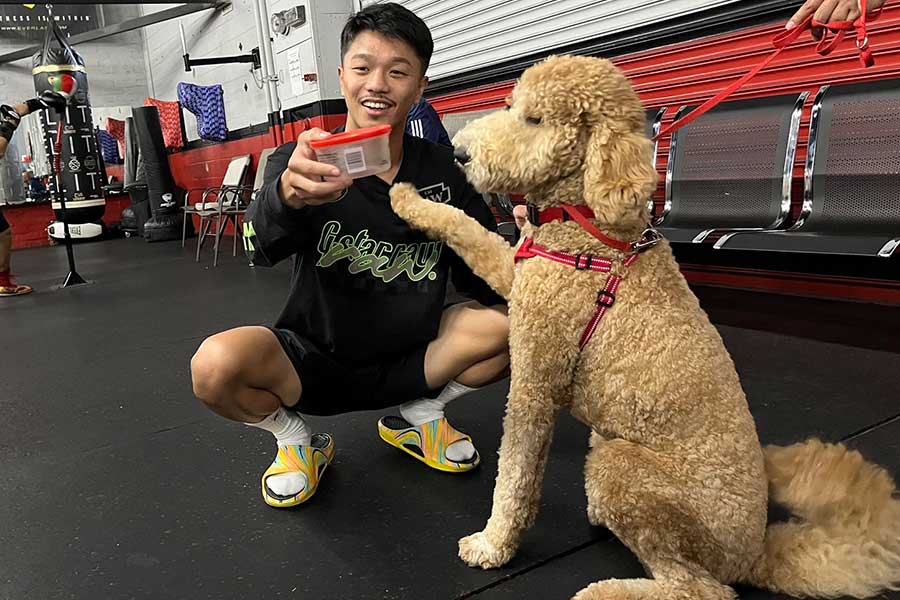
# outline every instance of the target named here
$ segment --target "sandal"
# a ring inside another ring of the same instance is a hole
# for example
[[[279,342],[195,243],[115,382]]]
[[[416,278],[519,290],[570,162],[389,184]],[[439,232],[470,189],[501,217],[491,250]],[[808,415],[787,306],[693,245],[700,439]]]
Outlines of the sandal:
[[[454,443],[464,440],[472,442],[471,437],[453,428],[445,418],[436,419],[418,426],[413,426],[403,418],[395,416],[385,416],[379,420],[378,427],[380,437],[389,444],[403,451],[433,468],[441,471],[456,473],[469,471],[480,465],[480,456],[477,450],[469,460],[462,462],[452,461],[446,457],[446,449]]]
[[[0,286],[0,297],[13,296],[24,295],[32,292],[33,290],[30,286],[24,285],[11,285],[9,286]]]
[[[317,489],[320,480],[324,471],[333,459],[335,452],[333,439],[329,434],[321,433],[312,434],[311,445],[307,446],[290,445],[286,446],[279,445],[276,458],[263,475],[261,482],[264,501],[270,506],[282,508],[295,506],[301,504],[311,498]],[[278,495],[268,488],[266,482],[269,477],[276,475],[295,472],[299,472],[306,476],[306,484],[303,490],[294,495]]]

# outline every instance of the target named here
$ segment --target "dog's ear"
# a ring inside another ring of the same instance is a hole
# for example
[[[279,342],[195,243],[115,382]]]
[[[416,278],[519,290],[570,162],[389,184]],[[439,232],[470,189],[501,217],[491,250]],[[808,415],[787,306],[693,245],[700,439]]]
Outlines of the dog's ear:
[[[653,145],[643,134],[628,130],[618,131],[611,129],[602,119],[590,128],[585,157],[584,174],[584,194],[586,202],[592,209],[598,219],[611,225],[632,225],[639,221],[645,223],[649,220],[646,202],[657,187],[658,175],[653,164]]]

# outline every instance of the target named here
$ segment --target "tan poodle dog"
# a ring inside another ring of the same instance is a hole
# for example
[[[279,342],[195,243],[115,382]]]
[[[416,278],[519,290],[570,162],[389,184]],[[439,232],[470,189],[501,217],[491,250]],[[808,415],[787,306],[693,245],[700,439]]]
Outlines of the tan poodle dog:
[[[492,569],[509,561],[536,515],[543,472],[556,416],[565,408],[593,430],[585,471],[589,522],[608,527],[643,562],[649,579],[599,581],[579,592],[576,599],[735,599],[729,584],[744,582],[796,595],[827,597],[840,595],[871,596],[900,582],[900,506],[889,474],[844,447],[813,442],[763,451],[730,355],[680,273],[667,241],[637,253],[629,243],[647,239],[647,202],[657,183],[641,103],[626,77],[609,61],[584,57],[553,57],[525,71],[512,94],[509,108],[470,123],[453,141],[469,155],[466,175],[480,191],[526,193],[529,203],[542,211],[565,205],[590,207],[600,238],[570,219],[525,226],[526,249],[518,251],[452,206],[424,200],[407,183],[395,186],[391,193],[394,210],[412,225],[448,243],[494,289],[509,300],[512,373],[492,513],[484,530],[460,540],[459,555],[469,565]],[[774,500],[788,506],[799,519],[766,528],[769,489]],[[537,248],[576,257],[579,268],[533,253]],[[579,341],[601,307],[607,312],[582,350]],[[599,293],[613,276],[622,280],[611,293]],[[588,268],[601,263],[611,265],[606,273]]]

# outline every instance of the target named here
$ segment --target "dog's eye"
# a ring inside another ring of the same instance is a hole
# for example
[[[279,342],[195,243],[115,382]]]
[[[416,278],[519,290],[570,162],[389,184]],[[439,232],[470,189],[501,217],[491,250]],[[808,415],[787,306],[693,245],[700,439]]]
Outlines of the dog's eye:
[[[543,120],[539,117],[526,117],[526,122],[531,125],[540,125],[542,121]]]

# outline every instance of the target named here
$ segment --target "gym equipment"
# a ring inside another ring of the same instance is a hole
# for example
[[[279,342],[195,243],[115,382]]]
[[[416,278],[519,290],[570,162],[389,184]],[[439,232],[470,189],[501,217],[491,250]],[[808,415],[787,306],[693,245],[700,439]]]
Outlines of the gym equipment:
[[[44,110],[39,113],[43,128],[45,147],[55,167],[50,183],[50,190],[54,198],[52,207],[58,220],[48,231],[55,239],[66,239],[65,222],[77,224],[99,223],[105,211],[105,201],[102,188],[106,183],[106,176],[93,126],[84,59],[67,43],[48,6],[49,19],[43,46],[32,58],[34,86],[38,95],[51,90],[64,97],[68,103],[60,110]],[[102,227],[85,227],[80,228],[79,238],[95,237],[102,232]]]
[[[143,236],[148,242],[180,239],[181,219],[180,208],[185,191],[176,185],[169,166],[158,110],[155,106],[133,108],[133,123],[140,149],[140,155],[146,173],[147,198],[152,216],[144,223]]]

